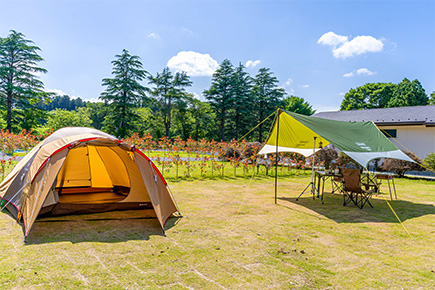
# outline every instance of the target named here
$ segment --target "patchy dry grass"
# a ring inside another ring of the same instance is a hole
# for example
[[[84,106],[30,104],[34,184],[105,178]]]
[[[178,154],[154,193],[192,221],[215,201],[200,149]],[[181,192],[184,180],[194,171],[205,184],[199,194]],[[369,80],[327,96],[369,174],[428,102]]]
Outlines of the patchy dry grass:
[[[130,211],[39,219],[25,244],[22,242],[23,236],[21,227],[8,214],[0,213],[0,289],[242,289],[362,289],[433,289],[435,282],[435,182],[404,180],[396,180],[399,200],[389,202],[403,223],[399,223],[386,202],[387,195],[372,198],[374,208],[366,207],[362,210],[350,205],[343,207],[341,195],[325,194],[325,204],[307,194],[296,203],[295,199],[309,181],[307,176],[288,176],[280,179],[278,205],[274,204],[274,178],[268,177],[244,178],[240,177],[189,181],[169,181],[184,218],[169,220],[165,237],[150,212]]]

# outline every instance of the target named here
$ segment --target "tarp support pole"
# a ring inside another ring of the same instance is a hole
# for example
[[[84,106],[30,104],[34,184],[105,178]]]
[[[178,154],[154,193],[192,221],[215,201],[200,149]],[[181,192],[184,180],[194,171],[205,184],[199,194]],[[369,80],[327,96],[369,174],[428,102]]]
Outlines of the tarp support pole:
[[[276,142],[275,161],[275,204],[277,204],[278,192],[278,151],[279,132],[279,114],[281,113],[281,109],[278,109],[276,113],[277,115],[276,132],[277,130],[276,137]]]
[[[275,167],[275,204],[277,204],[277,180],[278,162],[279,159],[278,154],[278,150],[279,132],[279,121],[280,109],[277,109],[277,128],[276,145],[276,150]]]

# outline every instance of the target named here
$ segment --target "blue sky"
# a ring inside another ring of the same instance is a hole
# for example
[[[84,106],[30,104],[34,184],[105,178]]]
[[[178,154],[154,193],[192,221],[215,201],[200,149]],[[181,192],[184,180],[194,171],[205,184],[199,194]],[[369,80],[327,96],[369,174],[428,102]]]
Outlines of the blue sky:
[[[102,78],[111,77],[111,60],[125,48],[132,54],[140,56],[145,70],[153,74],[161,71],[167,66],[174,70],[186,70],[194,84],[188,90],[202,99],[201,93],[210,86],[212,73],[224,59],[228,59],[235,65],[241,63],[247,66],[247,71],[254,77],[260,67],[270,67],[287,93],[305,98],[318,111],[337,110],[346,92],[353,88],[372,82],[387,82],[398,83],[405,77],[411,80],[419,79],[429,96],[435,89],[435,1],[309,1],[237,1],[213,1],[209,0],[187,1],[180,0],[168,1],[101,1],[97,0],[79,1],[40,1],[0,0],[0,36],[5,38],[11,29],[21,32],[41,48],[41,54],[45,61],[39,64],[49,72],[41,77],[47,89],[87,100],[96,100],[104,89],[101,85]]]

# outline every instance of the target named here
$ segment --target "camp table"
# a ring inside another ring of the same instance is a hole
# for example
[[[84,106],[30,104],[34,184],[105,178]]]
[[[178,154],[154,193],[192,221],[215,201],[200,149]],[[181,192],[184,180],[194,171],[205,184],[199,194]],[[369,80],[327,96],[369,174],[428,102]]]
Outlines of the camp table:
[[[391,187],[390,182],[391,179],[391,183],[392,183],[395,196],[395,199],[397,199],[397,195],[394,180],[394,175],[386,174],[376,174],[376,179],[379,180],[387,180],[389,189],[390,196],[391,200],[393,200]],[[379,190],[378,188],[379,193],[381,193],[380,188],[381,183],[379,183]]]
[[[342,178],[342,174],[326,171],[315,171],[316,175],[317,187],[319,190],[323,199],[324,188],[325,180],[330,179],[331,179],[332,187],[332,193],[339,191],[340,185],[340,181],[336,180]]]

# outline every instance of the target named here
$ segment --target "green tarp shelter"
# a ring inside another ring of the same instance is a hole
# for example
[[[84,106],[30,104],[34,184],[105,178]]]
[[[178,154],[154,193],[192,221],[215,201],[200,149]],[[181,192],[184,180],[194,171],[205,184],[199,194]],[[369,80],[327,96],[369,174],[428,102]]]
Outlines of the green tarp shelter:
[[[303,115],[278,109],[277,117],[270,135],[265,144],[258,154],[264,154],[280,152],[297,152],[307,157],[313,154],[314,150],[319,150],[319,145],[321,141],[323,147],[331,144],[342,151],[361,165],[366,168],[369,162],[374,159],[381,158],[391,158],[414,162],[409,157],[400,150],[378,129],[374,123],[370,121],[364,122],[347,122],[323,119]]]

